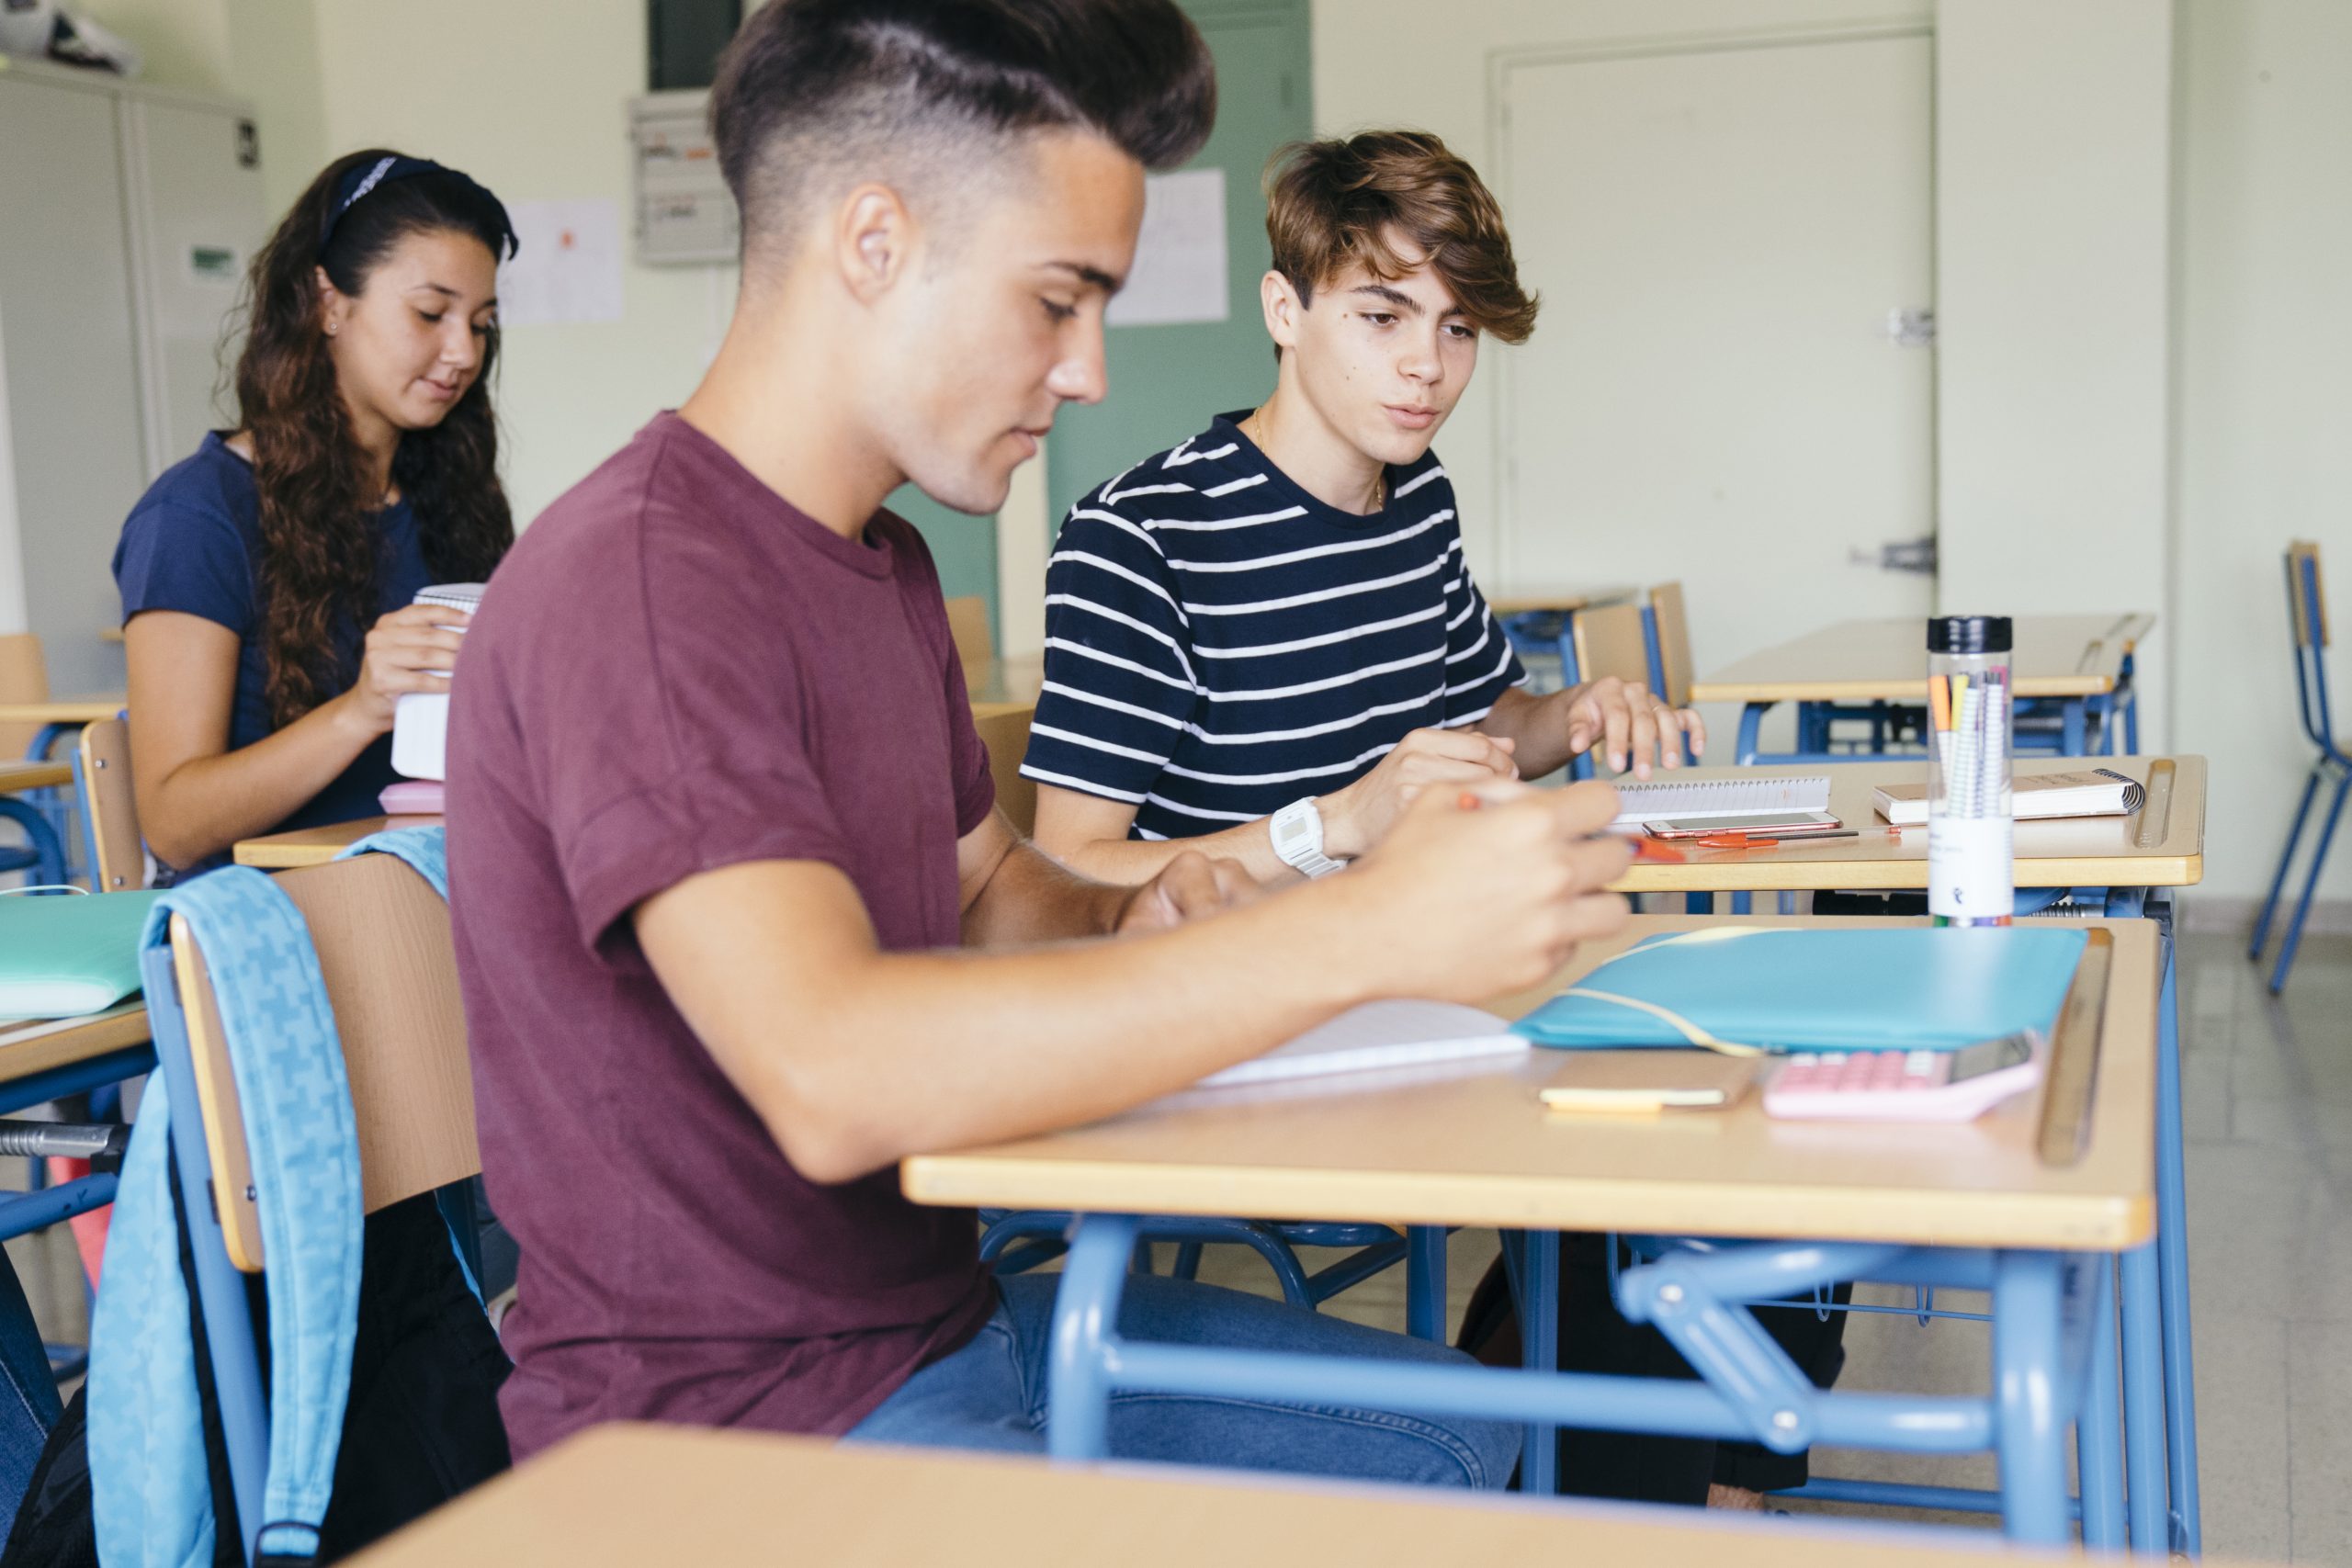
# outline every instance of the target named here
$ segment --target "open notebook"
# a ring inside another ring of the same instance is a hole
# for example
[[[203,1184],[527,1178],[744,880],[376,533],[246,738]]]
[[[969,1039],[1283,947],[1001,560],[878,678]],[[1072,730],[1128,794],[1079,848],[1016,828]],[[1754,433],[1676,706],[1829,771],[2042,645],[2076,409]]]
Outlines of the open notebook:
[[[1654,821],[1784,814],[1793,818],[1828,811],[1831,781],[1826,774],[1697,782],[1661,780],[1646,783],[1621,781],[1616,784],[1622,808],[1614,825],[1621,828],[1644,826]]]
[[[1482,1010],[1449,1003],[1421,1000],[1386,1000],[1359,1006],[1260,1056],[1204,1077],[1202,1087],[1223,1087],[1526,1053],[1531,1043],[1524,1036],[1510,1032],[1501,1019]]]

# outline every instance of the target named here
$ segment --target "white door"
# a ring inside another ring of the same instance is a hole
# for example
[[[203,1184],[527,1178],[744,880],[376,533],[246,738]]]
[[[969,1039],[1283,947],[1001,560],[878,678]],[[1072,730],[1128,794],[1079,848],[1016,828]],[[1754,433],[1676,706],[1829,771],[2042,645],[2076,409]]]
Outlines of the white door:
[[[1624,55],[1507,61],[1498,73],[1506,205],[1523,279],[1543,293],[1542,315],[1531,344],[1501,355],[1502,502],[1492,570],[1494,590],[1682,581],[1699,672],[1842,617],[1929,614],[1933,578],[1886,570],[1883,546],[1933,534],[1933,348],[1897,341],[1889,317],[1932,305],[1932,42],[1924,33]]]

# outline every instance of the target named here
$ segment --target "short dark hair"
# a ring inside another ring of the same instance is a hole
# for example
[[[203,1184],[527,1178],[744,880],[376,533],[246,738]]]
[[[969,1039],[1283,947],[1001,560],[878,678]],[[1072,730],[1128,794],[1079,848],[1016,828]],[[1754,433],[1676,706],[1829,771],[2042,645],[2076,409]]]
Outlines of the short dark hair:
[[[1216,106],[1213,60],[1199,33],[1172,0],[767,0],[745,23],[718,62],[709,115],[721,171],[741,209],[745,254],[792,229],[826,180],[849,171],[902,178],[992,139],[1065,127],[1093,131],[1151,169],[1170,167],[1187,160],[1207,140]]]
[[[1532,333],[1540,300],[1521,288],[1500,206],[1472,166],[1430,132],[1379,130],[1286,145],[1271,161],[1265,183],[1272,262],[1306,302],[1351,262],[1360,264],[1375,277],[1389,281],[1409,271],[1387,240],[1392,229],[1418,248],[1473,325],[1510,344],[1522,344]]]

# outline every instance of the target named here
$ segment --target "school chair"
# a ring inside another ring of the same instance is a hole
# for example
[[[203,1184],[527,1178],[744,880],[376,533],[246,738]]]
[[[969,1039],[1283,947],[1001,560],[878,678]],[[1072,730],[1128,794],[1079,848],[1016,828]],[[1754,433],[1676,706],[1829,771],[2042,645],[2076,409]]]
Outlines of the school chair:
[[[362,1218],[417,1194],[435,1193],[471,1278],[469,1184],[480,1169],[463,1016],[446,900],[417,869],[385,852],[265,877],[242,867],[214,873],[171,895],[206,910],[200,929],[179,906],[169,910],[166,940],[145,953],[148,999],[168,1118],[168,1151],[149,1156],[175,1169],[212,1379],[245,1561],[308,1559],[330,1489],[352,1342],[334,1328],[337,1311],[356,1314]],[[93,1478],[111,1459],[148,1531],[175,1528],[187,1495],[170,1491],[170,1466],[126,1442],[119,1411],[102,1432],[110,1379],[136,1380],[136,1351],[101,1336],[92,1376]],[[101,1318],[113,1292],[144,1286],[162,1267],[123,1238],[133,1218],[119,1201]],[[273,1329],[258,1334],[248,1293],[251,1276],[266,1283]],[[337,1094],[330,1064],[336,1044],[348,1093]],[[124,1303],[119,1335],[139,1327],[138,1308]],[[136,1140],[123,1191],[142,1175]]]
[[[2250,960],[2260,961],[2292,862],[2323,781],[2333,784],[2333,792],[2300,897],[2289,922],[2268,987],[2274,996],[2282,990],[2295,957],[2315,890],[2352,784],[2352,761],[2334,738],[2325,668],[2329,635],[2320,574],[2319,546],[2297,541],[2286,552],[2285,560],[2301,723],[2317,750],[2248,950]]]
[[[127,721],[117,717],[84,727],[73,758],[87,838],[93,892],[113,892],[143,888],[147,880],[147,858],[133,790]]]
[[[1027,747],[1034,709],[991,715],[976,720],[976,728],[989,752],[997,801],[1017,831],[1026,838],[1034,833],[1036,799],[1035,784],[1019,772]]]
[[[1653,586],[1644,611],[1651,689],[1676,709],[1688,708],[1694,668],[1683,589],[1679,581]],[[1685,764],[1696,763],[1686,736],[1683,749]]]
[[[944,601],[951,635],[960,662],[969,665],[989,663],[995,656],[986,602],[980,596],[956,596]]]
[[[1612,675],[1630,684],[1654,688],[1647,620],[1643,607],[1626,603],[1584,608],[1572,616],[1566,643],[1571,666],[1564,670],[1564,685],[1570,687]],[[1593,753],[1589,750],[1571,763],[1572,776],[1580,780],[1594,776]]]

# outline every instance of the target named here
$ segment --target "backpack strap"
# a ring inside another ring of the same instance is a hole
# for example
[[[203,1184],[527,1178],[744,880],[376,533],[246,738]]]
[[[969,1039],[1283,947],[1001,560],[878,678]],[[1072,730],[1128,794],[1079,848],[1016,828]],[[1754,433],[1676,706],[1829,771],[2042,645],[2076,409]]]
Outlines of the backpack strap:
[[[258,870],[230,866],[170,890],[151,914],[141,946],[165,948],[173,913],[187,919],[203,949],[226,1035],[254,1177],[269,1315],[269,1447],[256,1546],[258,1559],[303,1562],[314,1557],[332,1484],[349,1387],[360,1283],[364,1213],[355,1120],[341,1047],[308,929],[291,901]],[[183,1318],[172,1358],[193,1359]],[[150,1119],[143,1106],[132,1156]],[[98,1450],[94,1388],[93,1470]],[[142,1551],[121,1561],[150,1562]],[[101,1556],[114,1563],[102,1534]]]
[[[334,859],[346,859],[368,853],[390,853],[400,859],[419,874],[447,902],[448,892],[445,828],[433,826],[384,830],[364,838],[340,851]]]

